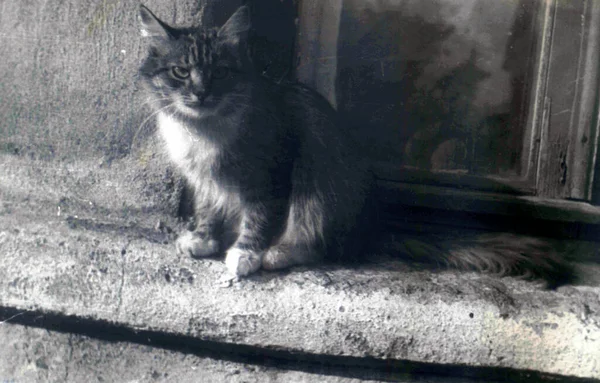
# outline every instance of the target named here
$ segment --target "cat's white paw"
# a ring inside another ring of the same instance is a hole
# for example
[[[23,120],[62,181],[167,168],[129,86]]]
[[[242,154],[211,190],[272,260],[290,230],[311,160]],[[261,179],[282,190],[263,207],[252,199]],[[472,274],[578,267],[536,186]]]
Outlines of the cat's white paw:
[[[198,258],[206,257],[214,255],[219,251],[219,245],[218,241],[212,238],[208,238],[197,232],[188,231],[179,236],[176,241],[177,254],[183,254]]]
[[[280,249],[275,247],[268,250],[263,258],[262,263],[262,267],[267,270],[274,270],[283,268],[287,267],[293,263],[289,254],[285,252]]]
[[[262,252],[257,252],[249,250],[244,250],[236,248],[228,249],[226,256],[225,263],[230,273],[236,276],[246,276],[256,271],[261,267],[262,261]]]
[[[266,270],[274,270],[286,268],[291,266],[313,262],[319,260],[317,251],[311,251],[310,246],[301,246],[279,245],[269,249],[264,256],[262,260],[262,268]]]

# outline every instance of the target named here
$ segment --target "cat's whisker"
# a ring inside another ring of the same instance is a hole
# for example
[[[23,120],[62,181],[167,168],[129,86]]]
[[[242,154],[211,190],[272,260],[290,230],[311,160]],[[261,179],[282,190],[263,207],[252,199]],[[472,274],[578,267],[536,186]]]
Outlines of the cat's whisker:
[[[153,103],[157,103],[163,101],[169,101],[172,99],[169,97],[160,97],[158,98],[154,98],[146,100],[140,103],[135,110],[137,111],[137,110],[141,109],[146,106],[148,106],[152,107],[152,106]]]
[[[136,132],[133,137],[131,142],[130,151],[133,149],[137,140],[137,137],[140,132],[144,127],[147,122],[159,113],[165,111],[169,108],[175,106],[175,102],[173,102],[161,108],[160,108],[152,113],[145,119],[142,122],[136,130]]]

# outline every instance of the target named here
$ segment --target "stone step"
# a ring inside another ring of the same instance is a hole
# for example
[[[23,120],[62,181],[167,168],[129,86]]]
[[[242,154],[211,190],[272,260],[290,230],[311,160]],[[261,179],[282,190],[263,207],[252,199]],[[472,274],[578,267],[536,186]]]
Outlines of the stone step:
[[[329,265],[278,272],[262,272],[226,286],[220,282],[226,268],[220,259],[197,261],[175,254],[171,234],[163,228],[170,225],[167,217],[154,213],[148,201],[133,198],[132,183],[118,163],[109,169],[80,165],[64,168],[57,164],[45,167],[10,157],[0,166],[0,296],[1,320],[69,331],[81,322],[79,334],[87,327],[160,338],[162,343],[182,342],[184,346],[205,347],[212,345],[273,356],[301,355],[304,359],[350,365],[389,366],[395,371],[440,371],[445,374],[497,378],[512,381],[561,376],[600,379],[600,294],[597,263],[580,268],[590,276],[585,284],[563,286],[552,292],[538,284],[513,278],[498,278],[484,274],[421,269],[378,254],[361,266]],[[162,231],[155,228],[157,219],[164,219]]]

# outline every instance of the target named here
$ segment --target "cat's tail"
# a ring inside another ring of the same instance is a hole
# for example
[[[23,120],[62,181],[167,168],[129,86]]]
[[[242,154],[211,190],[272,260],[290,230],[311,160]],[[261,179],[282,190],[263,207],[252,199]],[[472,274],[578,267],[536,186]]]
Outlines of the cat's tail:
[[[516,276],[528,279],[544,280],[551,288],[572,282],[576,276],[571,262],[573,249],[565,245],[566,242],[508,233],[487,233],[460,236],[454,235],[441,235],[425,234],[413,235],[409,234],[395,237],[391,244],[395,253],[416,262],[465,270],[475,270],[502,276]],[[390,251],[390,242],[386,246]]]

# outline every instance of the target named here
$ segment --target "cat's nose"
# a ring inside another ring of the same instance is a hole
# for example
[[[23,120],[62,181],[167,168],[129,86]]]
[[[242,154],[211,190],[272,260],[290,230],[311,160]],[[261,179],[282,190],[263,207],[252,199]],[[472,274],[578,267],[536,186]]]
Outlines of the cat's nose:
[[[192,89],[193,94],[197,96],[199,98],[204,98],[206,95],[208,91],[207,87],[201,84],[196,84],[194,87],[193,91]]]
[[[203,103],[205,98],[206,98],[206,90],[204,89],[194,89],[192,93],[192,98],[196,101],[200,102],[201,104]]]
[[[204,76],[203,73],[196,70],[191,71],[192,89],[192,93],[202,102],[206,96],[209,90],[208,84],[210,84]]]
[[[201,86],[195,86],[193,90],[193,94],[198,97],[201,97],[205,95],[206,91],[205,87]]]
[[[196,98],[197,96],[197,101],[200,105],[204,104],[205,98],[206,100],[206,95],[197,95]]]

